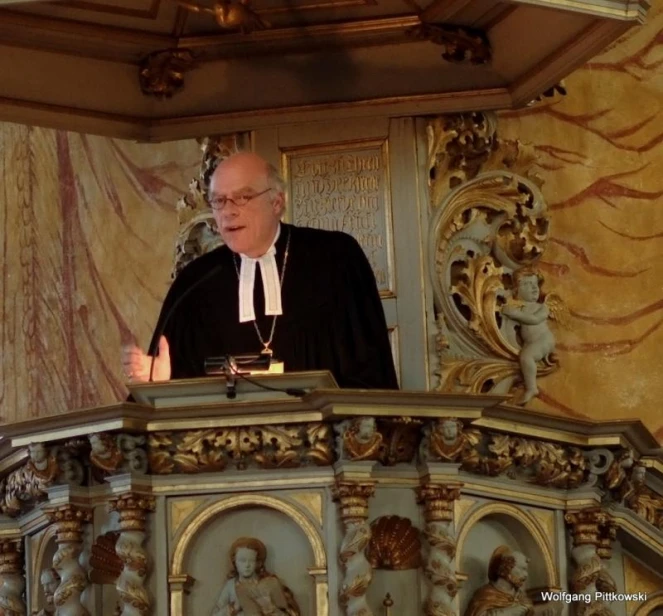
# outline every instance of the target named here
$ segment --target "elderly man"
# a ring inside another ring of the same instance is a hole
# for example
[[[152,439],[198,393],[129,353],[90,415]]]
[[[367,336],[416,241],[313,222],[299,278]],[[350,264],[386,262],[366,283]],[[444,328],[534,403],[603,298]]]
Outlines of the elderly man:
[[[397,384],[384,315],[375,279],[366,257],[357,242],[347,234],[292,226],[281,222],[285,204],[284,185],[275,168],[254,153],[234,154],[219,164],[210,181],[209,200],[220,233],[225,245],[197,259],[183,270],[172,286],[164,303],[151,348],[159,348],[153,369],[153,380],[204,376],[204,359],[227,354],[235,355],[265,352],[284,362],[285,371],[330,370],[341,387],[395,389]],[[152,357],[133,345],[124,349],[123,362],[127,377],[137,382],[149,380]]]

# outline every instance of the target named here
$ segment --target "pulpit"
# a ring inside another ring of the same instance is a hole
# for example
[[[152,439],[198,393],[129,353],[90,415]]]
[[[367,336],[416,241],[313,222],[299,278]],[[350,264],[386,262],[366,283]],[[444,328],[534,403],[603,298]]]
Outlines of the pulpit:
[[[511,406],[499,395],[340,390],[328,373],[285,373],[238,381],[236,398],[229,398],[224,377],[131,386],[134,401],[5,425],[1,454],[0,612],[7,614],[219,616],[265,614],[312,616],[514,614],[603,614],[647,616],[663,605],[663,456],[654,437],[637,421],[582,421],[542,414]],[[508,601],[494,599],[509,584],[516,590]]]

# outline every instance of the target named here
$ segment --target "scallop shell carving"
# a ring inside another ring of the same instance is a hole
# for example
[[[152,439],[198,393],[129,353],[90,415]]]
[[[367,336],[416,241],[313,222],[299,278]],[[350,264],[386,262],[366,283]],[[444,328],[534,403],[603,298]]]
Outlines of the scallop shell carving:
[[[371,523],[371,539],[365,555],[374,569],[399,570],[414,569],[421,566],[421,548],[420,531],[414,527],[408,518],[392,515],[379,517]]]
[[[89,576],[91,582],[99,584],[114,584],[121,573],[124,565],[122,561],[116,553],[116,544],[120,533],[116,531],[110,531],[97,537],[92,547],[91,554],[89,562],[91,569]]]

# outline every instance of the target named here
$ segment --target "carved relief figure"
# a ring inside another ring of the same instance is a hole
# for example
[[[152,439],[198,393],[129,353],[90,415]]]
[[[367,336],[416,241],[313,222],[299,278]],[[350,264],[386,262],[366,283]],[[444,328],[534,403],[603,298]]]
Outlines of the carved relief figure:
[[[56,608],[54,601],[54,594],[60,582],[60,578],[56,571],[50,567],[41,571],[40,580],[44,595],[44,605],[42,609],[33,613],[33,616],[54,616]]]
[[[44,495],[47,487],[54,483],[59,473],[58,463],[55,455],[51,454],[42,442],[28,445],[29,458],[25,465],[12,472],[0,486],[0,494],[2,494],[2,501],[0,507],[1,513],[18,513],[21,509],[21,502],[37,498]]]
[[[376,420],[372,417],[361,417],[342,422],[339,427],[340,438],[338,443],[339,451],[339,456],[341,459],[364,460],[378,460],[383,438],[381,434],[377,431]]]
[[[300,611],[292,593],[276,576],[265,570],[266,548],[262,542],[255,538],[242,537],[233,543],[230,550],[231,571],[212,612],[210,616],[300,616]]]
[[[515,302],[510,302],[502,308],[502,314],[520,324],[520,332],[522,340],[522,345],[519,356],[520,365],[525,386],[525,391],[519,402],[524,405],[539,393],[536,380],[537,374],[537,362],[544,361],[549,364],[555,364],[551,356],[555,349],[555,338],[548,325],[548,318],[555,318],[564,308],[559,298],[554,295],[546,296],[542,301],[540,285],[544,279],[532,268],[527,267],[516,270],[513,275]]]
[[[489,583],[478,589],[474,594],[464,616],[523,616],[552,615],[559,611],[560,605],[547,603],[535,606],[527,595],[524,587],[528,577],[528,559],[523,553],[511,550],[508,546],[502,545],[495,549],[489,561],[488,572]]]
[[[424,427],[424,437],[421,442],[420,457],[424,462],[432,459],[447,462],[461,462],[471,468],[478,463],[478,453],[474,447],[480,442],[480,435],[475,431],[465,431],[463,422],[455,418],[441,418]]]

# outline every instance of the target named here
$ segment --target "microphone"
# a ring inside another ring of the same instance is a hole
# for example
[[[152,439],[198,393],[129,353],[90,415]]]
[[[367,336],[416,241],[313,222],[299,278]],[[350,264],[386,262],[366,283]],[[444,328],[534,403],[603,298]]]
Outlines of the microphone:
[[[176,309],[181,303],[191,292],[218,272],[223,269],[223,265],[219,264],[189,286],[176,300],[167,312],[164,317],[154,336],[153,341],[148,353],[152,358],[150,366],[149,382],[153,382],[153,375],[154,365],[156,358],[160,339],[164,332],[167,325],[175,312]]]

